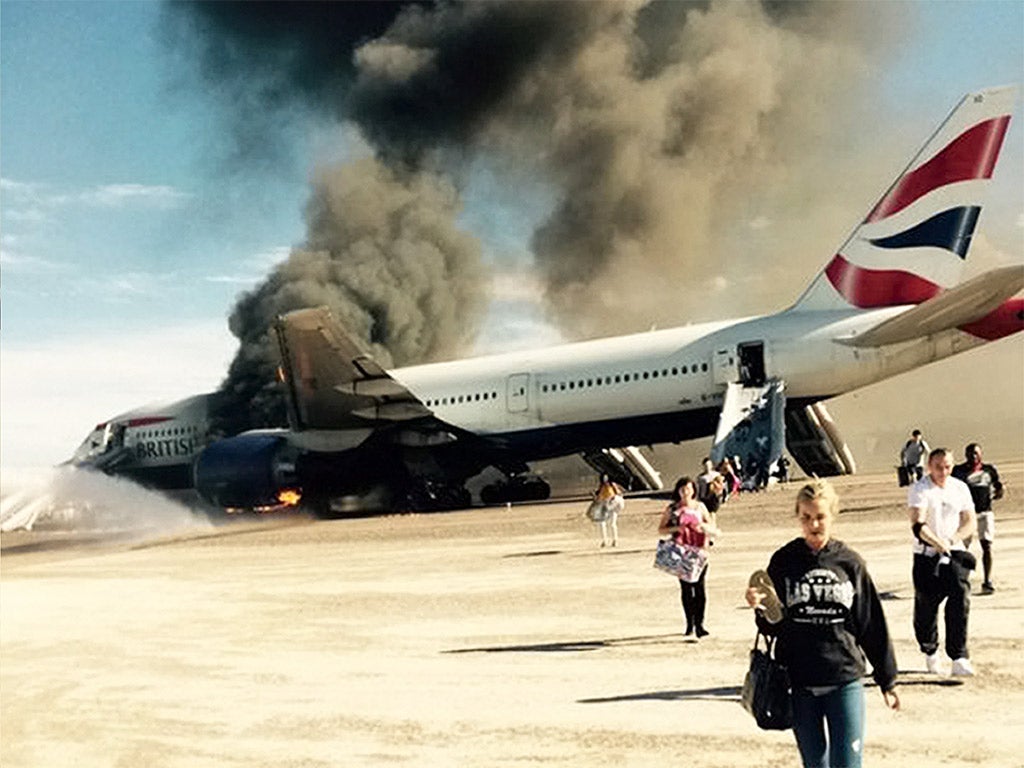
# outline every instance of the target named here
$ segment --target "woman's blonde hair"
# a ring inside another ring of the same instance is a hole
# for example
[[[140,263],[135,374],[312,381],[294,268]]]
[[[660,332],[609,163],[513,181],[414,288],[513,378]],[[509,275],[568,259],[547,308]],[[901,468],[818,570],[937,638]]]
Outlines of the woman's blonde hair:
[[[795,505],[795,514],[799,515],[801,502],[818,501],[832,517],[838,516],[839,507],[839,497],[831,484],[826,479],[814,479],[807,482],[798,492]]]

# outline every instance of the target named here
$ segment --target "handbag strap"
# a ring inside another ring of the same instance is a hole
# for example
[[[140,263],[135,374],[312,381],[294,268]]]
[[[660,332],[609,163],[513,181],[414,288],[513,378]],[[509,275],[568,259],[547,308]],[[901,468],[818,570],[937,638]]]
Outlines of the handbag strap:
[[[757,650],[759,641],[763,637],[765,641],[765,651],[770,657],[774,658],[774,647],[776,638],[763,632],[758,628],[756,632],[753,650]]]

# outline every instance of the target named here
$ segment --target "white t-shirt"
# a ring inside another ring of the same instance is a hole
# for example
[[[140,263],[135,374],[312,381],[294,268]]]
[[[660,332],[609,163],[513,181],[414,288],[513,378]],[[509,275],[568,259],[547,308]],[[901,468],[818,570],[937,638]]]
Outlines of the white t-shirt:
[[[928,474],[912,485],[908,493],[908,506],[912,508],[926,508],[925,524],[942,540],[948,540],[953,537],[960,525],[960,513],[964,510],[974,511],[974,504],[967,484],[951,476],[947,478],[943,487],[936,486]],[[914,553],[924,553],[926,545],[915,538],[914,545]],[[950,549],[965,549],[962,541],[957,541]]]

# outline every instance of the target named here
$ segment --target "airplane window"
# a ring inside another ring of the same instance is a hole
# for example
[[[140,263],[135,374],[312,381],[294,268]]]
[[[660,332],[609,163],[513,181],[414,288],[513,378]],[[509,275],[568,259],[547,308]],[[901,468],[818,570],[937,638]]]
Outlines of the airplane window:
[[[629,382],[630,380],[630,373],[629,375],[628,373],[623,375],[623,381],[625,382]]]
[[[677,367],[673,367],[672,370],[672,375],[675,376],[679,374],[679,371]]]
[[[580,380],[577,385],[580,389],[584,388],[584,381],[582,380]]]
[[[701,365],[701,369],[703,372],[707,372],[708,368],[708,367],[707,363],[702,363]]]
[[[589,387],[593,386],[593,381],[592,379],[588,379],[587,382],[587,386]]]
[[[616,375],[614,379],[615,383],[619,383],[621,382],[621,378],[620,375]]]
[[[497,392],[492,392],[492,397],[496,399],[497,397]]]
[[[570,381],[569,384],[569,389],[574,389],[575,387],[575,382]]]
[[[681,367],[681,373],[685,375],[686,373],[687,375],[688,370],[686,365],[685,365]]]
[[[649,375],[647,371],[643,372],[643,379],[646,380],[649,378]]]
[[[652,378],[658,378],[659,374],[657,370],[656,370],[652,372]]]
[[[670,374],[669,373],[668,369],[664,369],[662,372],[662,375],[666,377]]]

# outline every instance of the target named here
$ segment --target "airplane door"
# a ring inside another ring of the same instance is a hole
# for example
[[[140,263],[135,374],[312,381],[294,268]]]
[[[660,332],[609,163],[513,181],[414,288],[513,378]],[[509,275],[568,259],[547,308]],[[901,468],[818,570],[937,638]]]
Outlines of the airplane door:
[[[764,341],[741,342],[737,348],[737,355],[739,359],[739,381],[745,386],[764,386],[766,379],[766,372],[764,348]]]
[[[526,373],[510,375],[507,382],[507,406],[508,412],[512,413],[523,412],[527,410],[529,405],[529,392],[530,374]]]
[[[712,365],[713,381],[717,384],[726,384],[737,380],[738,376],[738,371],[735,351],[730,348],[714,350],[712,361]]]

